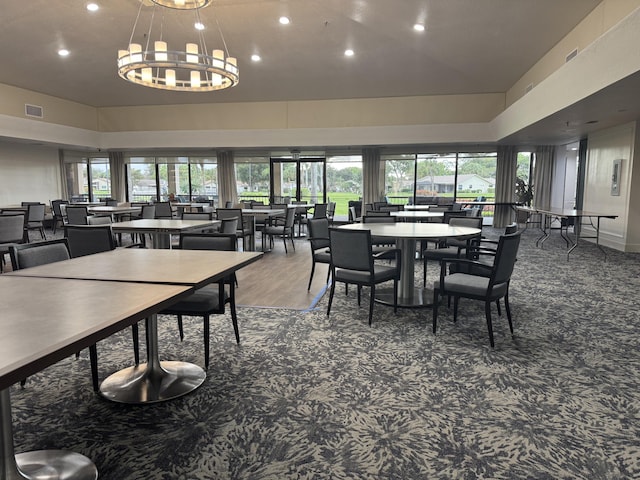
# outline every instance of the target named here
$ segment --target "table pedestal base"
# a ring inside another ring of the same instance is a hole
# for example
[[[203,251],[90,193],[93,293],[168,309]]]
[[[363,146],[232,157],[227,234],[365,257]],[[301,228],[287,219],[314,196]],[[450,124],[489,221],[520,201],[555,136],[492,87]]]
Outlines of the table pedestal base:
[[[433,290],[424,288],[414,287],[413,290],[413,295],[402,297],[398,294],[398,307],[407,308],[421,308],[432,307],[433,303]],[[386,288],[382,289],[376,290],[375,301],[382,304],[393,306],[393,289]]]
[[[64,480],[68,479],[79,480],[94,480],[98,478],[98,472],[96,467],[91,460],[81,454],[69,451],[59,450],[40,450],[16,454],[15,459],[21,475],[15,478],[23,478],[35,480]]]
[[[191,363],[176,361],[162,361],[154,368],[145,364],[127,368],[113,374],[103,381],[100,387],[100,392],[102,396],[109,400],[122,403],[135,404],[142,404],[159,402],[168,400],[182,396],[198,388],[204,381],[206,377],[205,371],[200,367]]]

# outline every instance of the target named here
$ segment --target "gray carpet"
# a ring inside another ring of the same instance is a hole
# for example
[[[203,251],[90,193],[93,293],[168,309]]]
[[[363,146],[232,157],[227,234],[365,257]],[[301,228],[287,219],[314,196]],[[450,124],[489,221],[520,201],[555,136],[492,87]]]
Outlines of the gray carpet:
[[[391,308],[376,304],[373,327],[367,325],[366,297],[358,309],[353,288],[348,298],[340,285],[330,318],[326,316],[326,297],[308,312],[250,308],[240,308],[241,346],[236,346],[229,316],[213,316],[211,365],[205,385],[192,394],[170,402],[148,406],[125,406],[104,401],[92,393],[87,351],[77,360],[72,357],[28,379],[26,389],[12,388],[16,452],[50,447],[70,449],[91,457],[105,480],[142,479],[613,479],[640,478],[640,406],[638,334],[639,255],[610,251],[606,262],[592,244],[577,249],[567,263],[562,241],[554,235],[542,250],[534,247],[535,233],[525,231],[511,289],[515,336],[511,337],[505,317],[494,316],[496,348],[490,349],[482,304],[462,300],[458,323],[452,323],[451,309],[441,308],[437,336],[431,333],[431,310],[402,310],[395,316]],[[186,319],[184,343],[179,341],[175,318],[160,318],[161,358],[188,360],[203,366],[202,325],[198,319]],[[98,344],[101,377],[133,362],[129,330]],[[433,280],[437,269],[434,264],[428,274]]]

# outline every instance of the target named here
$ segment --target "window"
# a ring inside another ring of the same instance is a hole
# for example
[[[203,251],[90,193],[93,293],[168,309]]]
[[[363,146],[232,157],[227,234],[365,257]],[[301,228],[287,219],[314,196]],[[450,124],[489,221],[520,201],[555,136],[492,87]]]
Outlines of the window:
[[[268,157],[256,156],[258,157],[236,157],[234,161],[238,198],[242,201],[247,201],[252,200],[261,201],[266,204],[270,203],[270,166]]]
[[[388,202],[392,203],[407,204],[414,194],[415,174],[415,154],[402,154],[396,155],[381,156],[381,160],[385,163],[385,194]]]
[[[327,193],[327,201],[336,202],[336,207],[335,216],[348,217],[348,202],[351,200],[357,201],[362,199],[363,185],[363,178],[362,155],[351,155],[347,156],[335,155],[333,156],[328,156],[326,161]]]
[[[89,163],[90,165],[90,175],[91,187],[90,196],[92,200],[111,198],[111,181],[110,164],[108,158],[91,158]]]
[[[158,188],[156,178],[156,173],[155,158],[151,157],[131,157],[127,166],[128,199],[132,202],[137,202],[154,201],[158,199]]]

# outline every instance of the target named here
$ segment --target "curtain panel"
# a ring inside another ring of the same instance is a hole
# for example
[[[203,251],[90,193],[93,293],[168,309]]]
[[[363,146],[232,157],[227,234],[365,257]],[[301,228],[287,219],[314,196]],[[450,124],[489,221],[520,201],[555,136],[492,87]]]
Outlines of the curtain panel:
[[[59,198],[68,200],[69,198],[68,190],[67,171],[64,159],[65,158],[64,154],[64,150],[60,149],[59,148],[58,152],[60,172],[60,177],[61,185],[60,183],[61,194]]]
[[[496,184],[495,199],[496,203],[503,202],[513,202],[517,169],[517,148],[514,146],[498,146],[497,153],[496,180]],[[496,206],[494,214],[493,226],[497,228],[503,228],[513,222],[514,218],[514,211],[508,206]]]
[[[234,205],[238,203],[237,188],[234,164],[234,156],[233,151],[221,151],[217,152],[218,189],[218,207],[225,207],[226,202],[232,202]]]
[[[533,205],[539,208],[546,209],[550,208],[551,198],[552,178],[555,150],[555,146],[537,146],[535,152],[535,158],[532,187],[533,185]]]
[[[384,197],[384,162],[381,161],[379,148],[365,148],[363,151],[363,204],[381,201]]]
[[[126,193],[125,164],[124,153],[120,151],[111,151],[109,154],[109,160],[111,180],[111,197],[119,202],[126,202]]]

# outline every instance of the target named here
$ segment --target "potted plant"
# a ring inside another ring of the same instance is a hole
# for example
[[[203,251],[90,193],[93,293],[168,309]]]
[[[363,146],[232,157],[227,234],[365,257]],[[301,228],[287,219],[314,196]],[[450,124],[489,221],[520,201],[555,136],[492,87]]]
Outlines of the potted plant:
[[[531,185],[526,183],[522,178],[518,177],[517,176],[516,180],[514,193],[516,198],[516,201],[525,206],[530,207],[533,197],[533,190]],[[524,211],[516,211],[516,221],[518,224],[527,222],[529,214]]]

